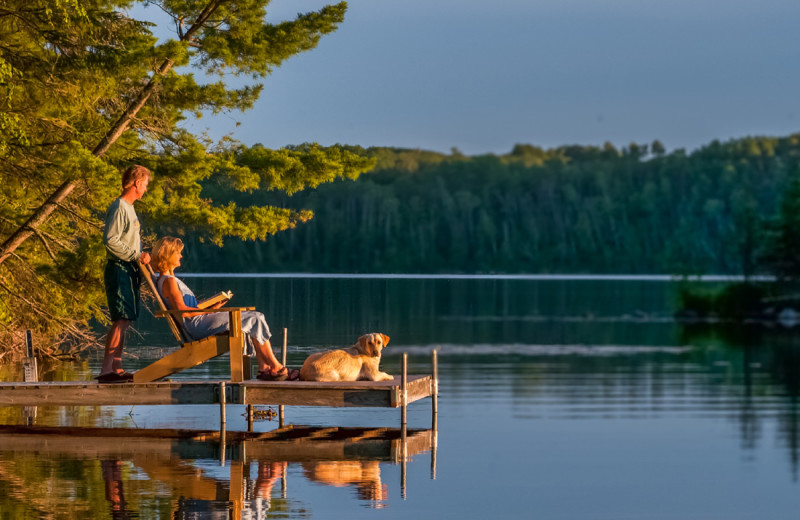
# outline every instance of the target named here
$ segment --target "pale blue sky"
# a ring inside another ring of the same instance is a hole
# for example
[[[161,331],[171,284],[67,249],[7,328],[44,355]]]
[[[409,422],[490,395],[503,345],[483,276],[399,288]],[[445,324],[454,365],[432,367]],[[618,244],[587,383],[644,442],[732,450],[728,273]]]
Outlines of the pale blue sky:
[[[518,0],[349,0],[348,14],[337,32],[322,39],[317,49],[289,60],[266,80],[264,93],[254,110],[206,117],[191,126],[196,130],[207,129],[213,138],[229,133],[247,144],[261,143],[270,147],[313,141],[326,145],[338,143],[406,147],[445,151],[455,147],[468,154],[508,152],[516,142],[548,147],[566,144],[601,144],[607,140],[619,146],[659,139],[669,148],[693,149],[712,140],[755,135],[786,135],[800,130],[800,3],[796,0]],[[327,4],[323,0],[273,0],[267,17],[277,21]]]

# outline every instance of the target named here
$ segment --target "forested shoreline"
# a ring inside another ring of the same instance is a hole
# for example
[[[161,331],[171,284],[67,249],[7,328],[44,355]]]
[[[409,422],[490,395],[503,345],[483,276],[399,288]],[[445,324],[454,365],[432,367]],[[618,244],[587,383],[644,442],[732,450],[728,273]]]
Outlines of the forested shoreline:
[[[264,204],[314,211],[313,220],[262,241],[227,240],[222,249],[188,236],[185,270],[211,272],[276,272],[537,273],[655,273],[688,274],[714,273],[751,274],[762,270],[761,258],[789,180],[799,174],[800,134],[781,138],[757,137],[711,143],[689,154],[681,149],[666,153],[660,142],[622,147],[566,146],[550,149],[518,144],[506,155],[466,156],[455,150],[450,154],[400,149],[347,147],[350,151],[377,159],[376,168],[354,180],[341,180],[290,196],[276,192],[230,193],[221,185],[206,188],[241,205]]]

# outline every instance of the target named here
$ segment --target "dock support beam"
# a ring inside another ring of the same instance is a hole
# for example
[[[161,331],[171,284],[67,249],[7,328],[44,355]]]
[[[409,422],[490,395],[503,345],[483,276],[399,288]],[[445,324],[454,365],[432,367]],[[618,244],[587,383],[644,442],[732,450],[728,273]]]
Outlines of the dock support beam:
[[[437,430],[438,416],[438,351],[433,348],[432,355],[432,387],[431,391],[432,397],[432,428],[435,432]]]
[[[436,465],[437,459],[438,431],[438,353],[437,349],[433,349],[432,354],[432,427],[431,457],[431,479],[436,480],[437,467]]]
[[[38,382],[38,368],[36,359],[33,352],[33,347],[32,334],[31,330],[26,330],[26,334],[25,338],[26,342],[26,356],[23,363],[23,382]]]
[[[220,424],[222,429],[226,423],[226,384],[224,381],[219,383],[219,392],[220,414]]]
[[[402,359],[401,391],[401,427],[405,428],[407,424],[407,406],[408,402],[407,379],[407,374],[408,354],[403,352]]]
[[[288,332],[288,328],[283,328],[283,339],[281,357],[281,362],[284,367],[286,366],[287,358]],[[284,427],[284,405],[279,405],[279,427],[282,428]]]
[[[402,359],[401,392],[401,456],[401,495],[403,500],[406,500],[407,480],[407,414],[408,395],[407,384],[408,360],[408,354],[403,352]]]
[[[226,384],[224,381],[219,383],[220,420],[220,465],[224,467],[226,462]]]
[[[38,382],[38,369],[37,360],[34,354],[33,349],[32,330],[26,330],[26,357],[23,362],[23,382]],[[26,420],[26,424],[30,426],[34,424],[38,408],[37,406],[25,406],[23,409],[23,416]]]

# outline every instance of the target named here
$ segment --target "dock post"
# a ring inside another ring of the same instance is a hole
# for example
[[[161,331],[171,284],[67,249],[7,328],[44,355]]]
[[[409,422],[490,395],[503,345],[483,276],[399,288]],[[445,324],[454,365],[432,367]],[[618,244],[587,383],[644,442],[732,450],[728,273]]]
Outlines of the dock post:
[[[286,364],[287,356],[287,341],[288,343],[287,333],[288,329],[284,327],[283,332],[283,341],[282,346],[281,361],[284,366]]]
[[[432,424],[432,428],[435,432],[437,430],[438,416],[438,353],[437,349],[433,349],[432,354]]]
[[[285,328],[283,330],[283,339],[281,357],[281,362],[284,367],[286,366],[287,358],[288,331],[289,330]],[[279,405],[279,427],[282,428],[284,427],[284,405]]]
[[[405,425],[402,429],[401,440],[401,496],[403,500],[407,500],[407,436],[406,438],[407,432]]]
[[[400,450],[401,466],[401,495],[403,500],[406,500],[407,484],[407,461],[408,457],[407,442],[407,406],[408,402],[407,383],[408,361],[408,354],[403,352],[402,361],[401,386],[401,442]]]
[[[226,459],[226,385],[224,381],[219,383],[220,420],[220,465],[224,467]]]
[[[407,384],[407,374],[408,354],[403,352],[402,361],[401,390],[401,427],[405,428],[407,424],[407,405],[408,401]]]
[[[23,382],[38,382],[38,370],[37,361],[33,353],[33,347],[32,334],[31,330],[26,330],[26,334],[25,338],[26,344],[26,357],[23,363]]]
[[[437,466],[438,430],[438,350],[433,348],[432,355],[432,374],[433,378],[432,385],[432,426],[431,461],[431,479],[436,480]]]
[[[408,354],[403,352],[402,361],[401,386],[401,444],[400,448],[401,468],[401,495],[403,500],[406,500],[407,462],[407,406],[408,402],[407,383]]]
[[[220,434],[220,466],[223,467],[226,465],[226,431],[223,424]]]
[[[219,392],[220,414],[220,419],[221,429],[226,423],[226,384],[224,381],[219,383]]]
[[[431,452],[431,480],[436,480],[437,468],[437,459],[438,437],[438,433],[435,429],[431,434],[432,435]]]
[[[247,416],[248,432],[253,432],[254,414],[253,405],[248,403],[246,412]]]
[[[23,382],[38,382],[38,369],[37,360],[33,352],[33,347],[32,334],[31,330],[26,330],[26,357],[23,362]],[[38,406],[23,406],[23,415],[27,425],[32,426],[37,416]]]

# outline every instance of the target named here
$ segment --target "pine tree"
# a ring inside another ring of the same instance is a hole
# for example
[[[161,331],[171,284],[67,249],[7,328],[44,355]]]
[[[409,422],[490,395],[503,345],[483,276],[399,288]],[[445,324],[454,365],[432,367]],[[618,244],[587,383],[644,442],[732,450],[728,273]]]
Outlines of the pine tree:
[[[288,58],[316,47],[321,37],[334,31],[343,20],[347,5],[343,1],[277,24],[266,23],[267,0],[6,0],[0,6],[0,215],[0,352],[7,351],[21,328],[33,328],[42,336],[39,343],[56,345],[70,339],[86,342],[89,319],[101,318],[104,300],[101,276],[104,253],[99,235],[105,208],[120,192],[120,170],[135,162],[153,170],[149,193],[136,210],[152,228],[172,229],[221,244],[225,237],[260,239],[309,219],[311,212],[261,205],[243,207],[208,195],[218,185],[241,191],[282,190],[290,193],[341,177],[355,178],[375,163],[341,147],[327,148],[312,144],[280,150],[244,146],[231,140],[209,143],[179,126],[188,116],[250,109],[259,97],[263,81]],[[132,18],[128,9],[136,3],[155,6],[173,18],[175,37],[160,41],[152,34],[152,23]],[[200,82],[194,72],[210,80]]]
[[[786,281],[797,281],[800,277],[800,170],[795,170],[791,176],[784,191],[778,214],[768,225],[767,250],[763,259],[769,271],[780,279]]]

